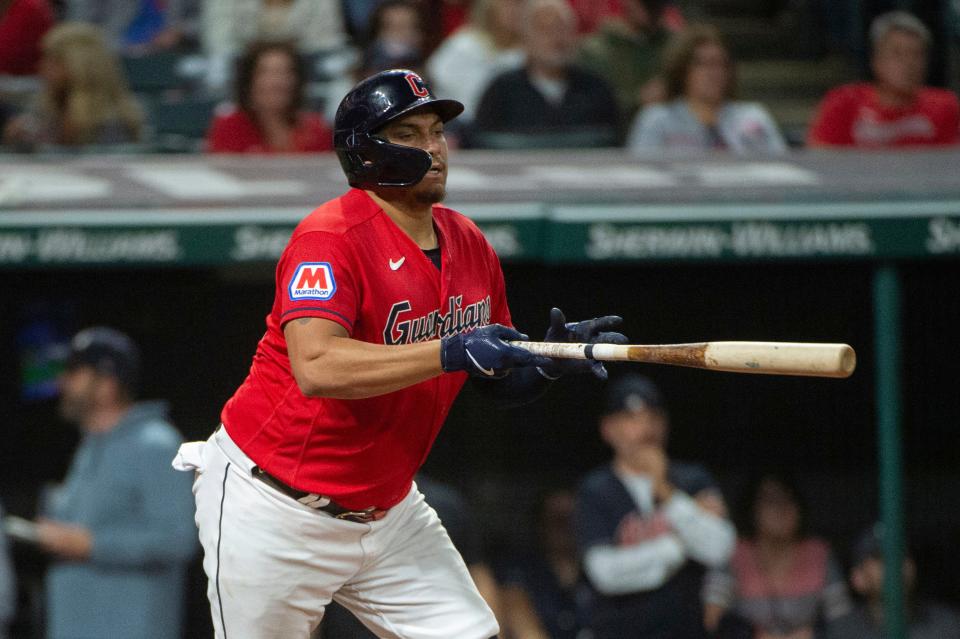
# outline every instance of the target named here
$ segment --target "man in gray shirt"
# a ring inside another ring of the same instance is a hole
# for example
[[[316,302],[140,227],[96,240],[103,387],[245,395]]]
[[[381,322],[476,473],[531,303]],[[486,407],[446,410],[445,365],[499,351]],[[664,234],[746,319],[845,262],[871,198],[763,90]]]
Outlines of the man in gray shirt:
[[[169,464],[183,439],[165,417],[166,406],[159,402],[133,403],[139,369],[138,351],[130,338],[116,330],[98,327],[82,331],[74,337],[61,388],[61,414],[81,428],[83,435],[63,485],[49,494],[45,517],[38,521],[39,545],[53,557],[46,579],[46,631],[49,639],[85,639],[97,637],[124,637],[176,639],[181,632],[186,566],[196,551],[191,476],[174,471]]]

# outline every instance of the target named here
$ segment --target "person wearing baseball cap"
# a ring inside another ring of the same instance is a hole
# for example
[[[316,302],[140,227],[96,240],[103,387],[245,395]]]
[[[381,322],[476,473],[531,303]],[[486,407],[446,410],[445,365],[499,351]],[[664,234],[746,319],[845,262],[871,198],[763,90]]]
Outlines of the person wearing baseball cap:
[[[883,630],[885,617],[883,595],[884,572],[883,545],[884,530],[882,524],[876,523],[862,533],[853,547],[851,562],[850,580],[853,590],[861,599],[861,603],[849,614],[832,623],[828,628],[827,639],[881,639],[885,636]],[[917,573],[915,561],[909,548],[904,558],[902,571],[904,591],[907,601],[908,623],[908,635],[910,639],[960,639],[960,615],[954,608],[915,599]]]
[[[575,523],[585,573],[594,592],[593,627],[596,639],[634,638],[693,639],[705,636],[700,592],[706,568],[720,567],[729,560],[737,535],[727,516],[721,492],[711,475],[701,466],[667,459],[668,412],[660,389],[648,378],[631,374],[610,383],[600,421],[601,438],[613,449],[613,461],[593,471],[584,479],[578,493]]]
[[[78,333],[72,340],[60,386],[60,415],[80,428],[82,436],[63,484],[48,493],[43,516],[37,521],[38,545],[52,557],[46,580],[46,626],[48,638],[103,637],[133,637],[172,639],[180,636],[186,566],[196,551],[190,478],[171,469],[168,463],[183,439],[166,417],[166,402],[135,402],[142,367],[138,347],[127,335],[111,327],[92,327]]]

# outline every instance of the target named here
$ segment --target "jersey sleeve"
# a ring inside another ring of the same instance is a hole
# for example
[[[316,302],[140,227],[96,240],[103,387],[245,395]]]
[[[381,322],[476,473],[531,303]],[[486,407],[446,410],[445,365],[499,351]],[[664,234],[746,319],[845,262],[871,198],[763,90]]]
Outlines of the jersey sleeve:
[[[277,266],[277,293],[279,301],[279,322],[281,326],[294,319],[309,317],[328,319],[339,324],[352,334],[359,306],[359,293],[356,283],[356,270],[341,236],[323,232],[309,232],[293,239],[284,252]]]

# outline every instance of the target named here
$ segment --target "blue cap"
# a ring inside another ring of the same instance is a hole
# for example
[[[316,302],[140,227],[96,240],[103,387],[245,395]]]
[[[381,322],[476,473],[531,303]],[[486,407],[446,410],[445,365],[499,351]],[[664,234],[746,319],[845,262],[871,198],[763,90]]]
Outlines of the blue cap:
[[[645,409],[666,410],[661,392],[654,382],[650,379],[641,375],[631,374],[619,378],[608,385],[604,405],[604,414],[608,415],[624,411],[631,412]]]
[[[139,349],[129,336],[113,328],[98,326],[85,329],[76,334],[71,341],[69,354],[65,364],[68,370],[83,366],[89,366],[98,373],[115,377],[130,391],[136,389],[139,381],[140,365]]]

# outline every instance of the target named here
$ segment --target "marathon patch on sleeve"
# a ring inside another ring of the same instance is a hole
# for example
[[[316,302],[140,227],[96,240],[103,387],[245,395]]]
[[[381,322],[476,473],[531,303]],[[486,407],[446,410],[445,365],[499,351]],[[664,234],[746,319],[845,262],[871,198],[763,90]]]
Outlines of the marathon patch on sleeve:
[[[309,300],[327,300],[333,297],[336,287],[332,266],[327,262],[303,262],[298,265],[293,274],[288,287],[290,301]]]

